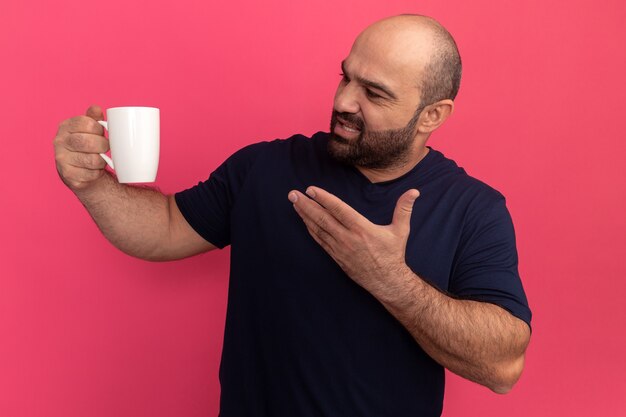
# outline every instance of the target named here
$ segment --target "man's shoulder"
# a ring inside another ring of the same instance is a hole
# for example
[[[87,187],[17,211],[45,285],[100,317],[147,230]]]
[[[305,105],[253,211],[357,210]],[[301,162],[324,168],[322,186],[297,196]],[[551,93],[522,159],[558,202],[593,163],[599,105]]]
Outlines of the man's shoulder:
[[[433,149],[435,161],[440,170],[445,171],[450,174],[446,178],[447,185],[452,192],[457,192],[465,195],[467,194],[477,196],[483,198],[488,198],[492,200],[499,200],[504,198],[501,192],[483,180],[469,174],[464,167],[460,166],[453,160],[447,157],[441,152]]]
[[[318,163],[325,159],[326,141],[329,133],[322,132],[318,132],[309,137],[302,134],[295,134],[289,137],[276,139],[253,143],[242,147],[228,158],[227,165],[240,168],[250,168],[253,166],[260,168],[265,167],[275,170],[279,167],[296,163],[305,165],[307,161],[311,162],[315,161]]]
[[[253,143],[240,148],[234,155],[239,155],[243,157],[254,157],[261,153],[270,152],[279,152],[288,148],[293,148],[299,150],[310,150],[324,146],[328,137],[328,133],[319,131],[310,136],[310,137],[303,134],[297,134],[284,138],[280,138]]]
[[[270,142],[269,143],[277,149],[277,150],[287,148],[293,151],[307,152],[316,151],[321,149],[325,150],[329,134],[326,132],[319,131],[309,136],[302,134],[295,134],[289,137],[280,139],[276,139]]]

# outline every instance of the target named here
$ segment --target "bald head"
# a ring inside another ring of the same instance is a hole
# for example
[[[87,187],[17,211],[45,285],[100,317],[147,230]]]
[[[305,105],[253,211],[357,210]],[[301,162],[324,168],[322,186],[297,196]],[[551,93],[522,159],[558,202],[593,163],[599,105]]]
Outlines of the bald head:
[[[447,30],[435,20],[429,17],[417,15],[401,15],[384,19],[369,26],[357,37],[353,48],[367,48],[371,51],[379,52],[384,49],[386,65],[397,66],[408,78],[407,82],[414,83],[419,90],[420,102],[420,108],[444,99],[455,100],[460,84],[462,68],[460,56],[455,41]]]

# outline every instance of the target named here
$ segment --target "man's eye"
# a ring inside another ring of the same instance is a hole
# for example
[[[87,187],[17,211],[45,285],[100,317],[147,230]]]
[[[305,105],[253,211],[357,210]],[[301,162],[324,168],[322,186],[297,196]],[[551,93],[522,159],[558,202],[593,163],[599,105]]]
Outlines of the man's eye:
[[[374,98],[372,99],[379,98],[383,97],[369,89],[366,89],[366,95],[370,98]]]

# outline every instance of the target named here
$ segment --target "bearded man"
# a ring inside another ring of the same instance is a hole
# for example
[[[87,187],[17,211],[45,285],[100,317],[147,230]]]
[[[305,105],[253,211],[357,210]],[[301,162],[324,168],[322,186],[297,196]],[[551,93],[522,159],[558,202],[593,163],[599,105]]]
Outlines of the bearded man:
[[[520,377],[530,336],[531,314],[519,276],[514,231],[503,195],[472,177],[441,153],[425,145],[429,137],[452,114],[461,76],[461,61],[454,39],[438,22],[425,16],[403,15],[376,22],[359,35],[341,67],[342,77],[335,95],[329,132],[253,144],[232,155],[203,182],[174,196],[118,183],[97,154],[109,149],[101,127],[102,111],[93,105],[85,115],[62,122],[55,140],[57,168],[62,179],[83,203],[107,238],[122,251],[146,260],[175,260],[230,245],[232,257],[221,373],[221,417],[264,416],[440,416],[444,391],[444,368],[502,394],[509,391]]]

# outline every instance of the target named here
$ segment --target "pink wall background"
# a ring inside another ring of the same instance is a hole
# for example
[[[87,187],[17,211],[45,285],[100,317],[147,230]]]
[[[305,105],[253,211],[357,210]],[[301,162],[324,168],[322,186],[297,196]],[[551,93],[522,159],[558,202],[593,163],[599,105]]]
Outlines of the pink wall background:
[[[534,313],[534,332],[523,377],[512,393],[504,397],[450,375],[444,416],[626,416],[626,295],[625,146],[623,133],[626,61],[626,6],[622,0],[552,2],[540,1],[336,1],[298,2],[283,0],[216,2],[184,0],[173,2],[111,0],[107,2],[3,0],[0,6],[0,232],[0,417],[65,416],[216,416],[219,397],[218,372],[227,293],[228,250],[178,262],[155,264],[129,258],[108,244],[76,198],[60,183],[54,165],[52,142],[59,121],[84,112],[91,102],[106,107],[133,104],[159,106],[162,111],[162,155],[157,186],[169,194],[203,179],[232,152],[252,142],[327,129],[340,60],[346,56],[356,34],[374,20],[404,11],[436,16],[457,38],[464,62],[464,77],[454,116],[429,143],[505,194],[517,228],[521,272]]]

